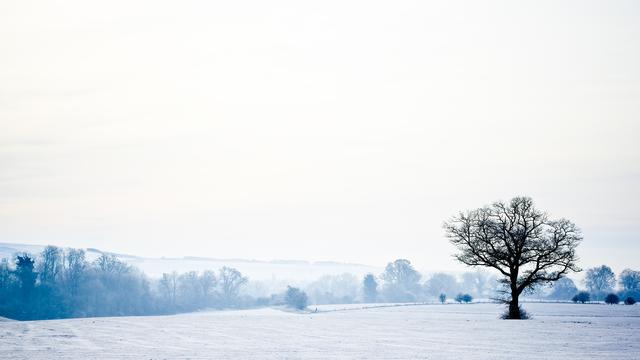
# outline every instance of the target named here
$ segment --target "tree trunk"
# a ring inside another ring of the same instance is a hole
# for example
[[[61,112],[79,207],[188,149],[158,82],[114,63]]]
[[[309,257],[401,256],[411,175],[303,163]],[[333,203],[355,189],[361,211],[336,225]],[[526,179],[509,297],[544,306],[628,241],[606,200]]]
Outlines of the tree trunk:
[[[521,316],[519,306],[519,297],[517,293],[512,293],[512,298],[509,304],[509,310],[508,319],[521,319]]]

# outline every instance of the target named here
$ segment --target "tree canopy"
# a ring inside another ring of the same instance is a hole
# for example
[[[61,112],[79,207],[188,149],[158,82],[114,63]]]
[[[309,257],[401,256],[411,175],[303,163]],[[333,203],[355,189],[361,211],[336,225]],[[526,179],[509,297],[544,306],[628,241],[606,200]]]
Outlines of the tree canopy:
[[[490,267],[498,271],[503,277],[501,281],[506,285],[511,296],[509,314],[508,318],[519,318],[518,296],[525,290],[537,284],[556,281],[571,271],[580,271],[576,263],[577,259],[576,248],[582,239],[580,231],[572,222],[566,219],[553,220],[545,213],[536,209],[532,199],[528,197],[515,197],[509,202],[496,202],[489,206],[461,213],[444,224],[447,237],[458,250],[455,258],[466,265]]]

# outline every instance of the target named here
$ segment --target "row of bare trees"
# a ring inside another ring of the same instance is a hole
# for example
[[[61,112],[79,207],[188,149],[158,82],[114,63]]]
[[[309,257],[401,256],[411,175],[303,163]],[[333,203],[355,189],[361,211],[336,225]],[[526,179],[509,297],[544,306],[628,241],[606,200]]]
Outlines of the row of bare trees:
[[[480,271],[463,273],[460,278],[446,273],[436,273],[426,278],[414,268],[410,261],[405,259],[397,259],[387,265],[384,272],[378,276],[367,274],[362,281],[362,301],[367,302],[413,302],[434,301],[444,295],[452,298],[458,294],[466,293],[478,298],[488,299],[495,297],[499,288],[499,284],[495,276],[487,272]]]
[[[161,307],[172,312],[185,311],[190,311],[207,308],[227,308],[251,306],[253,300],[249,298],[241,298],[240,293],[241,288],[248,282],[248,278],[242,275],[238,270],[228,267],[223,267],[217,272],[210,270],[206,270],[200,273],[193,271],[180,274],[178,272],[164,273],[157,285],[157,290]]]
[[[17,254],[13,262],[3,259],[0,263],[0,316],[23,320],[97,316],[143,315],[174,313],[211,307],[222,308],[251,306],[255,300],[241,297],[240,290],[249,280],[235,269],[224,267],[218,271],[188,272],[180,275],[176,272],[164,274],[160,280],[150,280],[143,273],[112,255],[103,254],[93,261],[88,261],[84,250],[74,249],[63,249],[53,246],[48,246],[37,256],[26,254]]]

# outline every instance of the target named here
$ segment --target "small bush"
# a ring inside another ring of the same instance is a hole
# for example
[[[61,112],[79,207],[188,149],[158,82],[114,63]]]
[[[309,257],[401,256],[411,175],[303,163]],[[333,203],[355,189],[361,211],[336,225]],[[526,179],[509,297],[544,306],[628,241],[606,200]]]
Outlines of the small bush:
[[[455,301],[462,303],[462,302],[469,303],[473,301],[473,297],[469,294],[459,294],[455,297]]]
[[[582,291],[575,295],[572,299],[572,301],[576,303],[579,302],[584,304],[585,303],[590,301],[590,294],[587,292]]]
[[[442,304],[444,304],[446,301],[446,294],[442,293],[439,295],[439,299]]]
[[[308,298],[305,292],[299,289],[294,287],[288,286],[285,296],[285,302],[287,306],[297,309],[301,310],[307,307]]]
[[[611,293],[607,295],[605,299],[605,303],[613,305],[614,304],[618,304],[620,301],[619,297],[615,294]]]
[[[627,305],[634,305],[636,302],[636,300],[632,297],[627,297],[624,302]]]

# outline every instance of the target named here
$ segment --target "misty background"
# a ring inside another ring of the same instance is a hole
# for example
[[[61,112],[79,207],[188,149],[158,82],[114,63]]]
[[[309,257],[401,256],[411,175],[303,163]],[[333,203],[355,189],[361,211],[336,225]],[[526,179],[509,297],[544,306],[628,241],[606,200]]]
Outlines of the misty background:
[[[526,194],[553,217],[568,217],[583,230],[584,240],[578,251],[582,268],[608,263],[617,272],[638,265],[640,221],[640,148],[639,141],[640,80],[639,3],[632,1],[540,1],[514,4],[506,1],[433,3],[414,1],[395,3],[361,1],[308,4],[292,1],[215,3],[202,1],[145,1],[79,2],[20,1],[0,3],[0,242],[92,248],[147,257],[201,256],[214,258],[327,260],[363,264],[381,269],[392,259],[407,258],[421,271],[461,271],[442,229],[442,222],[459,211]]]

